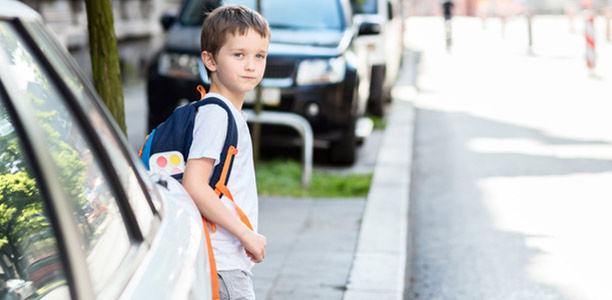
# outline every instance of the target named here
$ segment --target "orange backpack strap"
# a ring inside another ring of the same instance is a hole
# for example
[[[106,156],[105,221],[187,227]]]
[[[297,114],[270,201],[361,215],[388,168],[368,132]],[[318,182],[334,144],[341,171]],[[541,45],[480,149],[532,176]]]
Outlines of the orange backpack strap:
[[[201,97],[200,100],[202,100],[206,94],[206,91],[202,85],[198,85],[197,88],[197,89],[200,93]]]
[[[233,197],[225,185],[230,167],[234,156],[237,155],[238,151],[234,146],[230,145],[224,163],[220,177],[218,181],[215,185],[215,191],[218,196],[222,194],[229,198],[234,202]]]
[[[219,287],[216,263],[212,246],[211,241],[209,230],[207,225],[207,221],[203,216],[202,219],[204,225],[204,229],[207,246],[208,255],[209,261],[211,280],[211,285],[213,300],[220,300],[219,291]]]
[[[234,146],[230,146],[223,167],[219,181],[215,185],[215,191],[218,196],[224,195],[233,202],[240,219],[251,231],[253,228],[247,216],[246,215],[235,202],[231,193],[225,184],[229,170],[230,169],[233,157],[239,152]],[[213,222],[209,222],[211,226],[211,231],[216,231],[216,226]]]
[[[234,146],[230,146],[228,150],[219,181],[215,184],[215,191],[218,196],[224,195],[233,202],[241,221],[251,230],[253,230],[251,223],[246,215],[235,202],[229,190],[225,184],[233,158],[239,151]],[[220,300],[219,291],[219,285],[216,265],[208,225],[209,223],[212,231],[216,231],[216,227],[215,223],[208,221],[203,217],[202,217],[207,245],[208,251],[210,269],[213,300]]]
[[[139,153],[139,157],[142,157],[143,151],[144,148],[150,135],[149,133],[145,138],[143,143],[141,147],[140,148]]]

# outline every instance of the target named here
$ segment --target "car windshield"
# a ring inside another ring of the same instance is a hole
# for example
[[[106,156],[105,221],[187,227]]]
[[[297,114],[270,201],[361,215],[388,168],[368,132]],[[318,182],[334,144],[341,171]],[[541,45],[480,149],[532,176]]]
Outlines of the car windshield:
[[[377,0],[350,0],[351,4],[354,14],[377,14]]]
[[[343,30],[346,25],[342,17],[340,5],[338,1],[321,0],[295,1],[288,2],[283,0],[261,0],[261,10],[263,15],[269,23],[271,28],[292,29],[294,30],[313,29]],[[181,24],[189,26],[197,26],[201,25],[204,18],[204,12],[209,11],[219,5],[220,0],[192,0],[187,2],[179,18]],[[239,4],[255,9],[256,4],[256,0],[233,0],[222,2],[225,4]]]
[[[220,5],[221,0],[191,0],[186,2],[183,8],[179,17],[179,21],[182,25],[189,26],[201,26],[206,13],[211,11]]]

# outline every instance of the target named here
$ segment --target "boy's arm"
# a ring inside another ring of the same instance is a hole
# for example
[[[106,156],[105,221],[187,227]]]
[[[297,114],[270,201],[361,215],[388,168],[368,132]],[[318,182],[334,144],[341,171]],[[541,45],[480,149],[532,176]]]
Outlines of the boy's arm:
[[[209,158],[202,158],[198,159],[188,159],[182,181],[183,185],[194,201],[200,212],[206,219],[224,228],[237,237],[243,245],[252,261],[258,263],[262,261],[265,255],[266,239],[263,235],[253,232],[228,210],[208,183],[214,164],[214,160]]]

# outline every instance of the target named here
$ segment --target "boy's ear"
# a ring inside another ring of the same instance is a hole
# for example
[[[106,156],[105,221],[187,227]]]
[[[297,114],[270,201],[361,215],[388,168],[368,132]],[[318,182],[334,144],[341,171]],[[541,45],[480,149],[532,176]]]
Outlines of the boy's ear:
[[[201,55],[203,63],[209,71],[214,72],[216,71],[216,64],[214,58],[211,53],[206,51],[202,51]]]

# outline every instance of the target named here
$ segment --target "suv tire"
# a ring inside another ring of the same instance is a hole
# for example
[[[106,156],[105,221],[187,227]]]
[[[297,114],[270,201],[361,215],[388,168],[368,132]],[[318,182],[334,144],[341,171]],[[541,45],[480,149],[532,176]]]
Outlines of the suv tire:
[[[385,66],[373,66],[371,72],[370,97],[368,104],[368,111],[372,114],[379,117],[383,117],[385,112],[385,107],[387,103],[387,94],[384,89],[385,73]]]
[[[352,165],[356,161],[358,140],[355,134],[356,125],[358,117],[358,113],[359,91],[358,93],[359,80],[355,79],[355,83],[351,93],[352,102],[350,115],[347,121],[346,127],[338,140],[331,143],[328,154],[330,163],[340,165]]]

